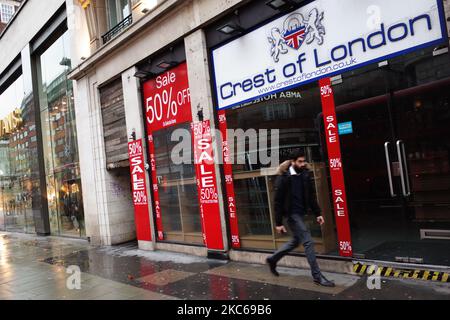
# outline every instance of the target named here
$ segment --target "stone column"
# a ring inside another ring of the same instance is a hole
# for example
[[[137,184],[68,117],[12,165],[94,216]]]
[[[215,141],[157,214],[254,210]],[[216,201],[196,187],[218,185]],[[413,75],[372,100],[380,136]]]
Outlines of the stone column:
[[[105,206],[104,184],[100,176],[102,170],[106,170],[106,163],[103,167],[101,163],[101,158],[98,154],[99,150],[98,145],[103,140],[103,134],[101,130],[100,112],[100,108],[95,106],[95,102],[99,101],[98,96],[92,98],[91,94],[95,94],[96,90],[96,78],[87,76],[75,82],[74,83],[74,97],[79,158],[80,166],[83,201],[85,216],[86,235],[90,240],[93,245],[111,245],[108,224],[105,218]],[[97,108],[97,112],[93,111]]]
[[[129,138],[134,131],[137,139],[143,139],[143,150],[146,163],[149,163],[148,154],[144,124],[144,116],[142,108],[140,81],[134,75],[137,71],[137,67],[133,67],[122,73],[122,77],[124,100],[124,104],[126,119],[127,134]],[[146,181],[147,189],[150,225],[145,228],[150,228],[152,237],[152,242],[139,240],[138,238],[139,248],[145,250],[154,250],[156,238],[154,226],[153,211],[152,203],[151,182],[149,174],[149,171],[146,171]]]

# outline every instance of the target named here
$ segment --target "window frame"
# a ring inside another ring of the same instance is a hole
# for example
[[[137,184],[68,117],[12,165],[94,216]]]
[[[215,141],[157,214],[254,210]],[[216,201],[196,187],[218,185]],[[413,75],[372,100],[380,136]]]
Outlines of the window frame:
[[[13,17],[15,13],[15,9],[14,5],[6,3],[1,3],[0,6],[0,19],[1,23],[8,24],[11,20]],[[11,11],[11,16],[10,14],[9,19],[5,18],[5,15],[10,13]],[[7,10],[10,9],[10,11]]]
[[[116,26],[122,21],[126,18],[123,14],[120,4],[121,0],[107,0],[106,2],[107,20],[108,30],[112,29]],[[110,1],[114,1],[115,5],[115,12],[117,20],[117,22],[113,25],[112,26],[111,17],[111,12]],[[130,0],[127,0],[128,5],[130,13],[130,15],[132,11],[131,2]]]

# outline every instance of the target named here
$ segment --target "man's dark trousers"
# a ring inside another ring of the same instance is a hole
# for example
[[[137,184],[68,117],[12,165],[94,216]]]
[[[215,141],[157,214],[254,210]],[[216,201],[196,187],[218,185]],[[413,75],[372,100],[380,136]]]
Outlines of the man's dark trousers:
[[[307,259],[310,266],[313,278],[316,279],[320,277],[321,273],[320,269],[318,265],[314,249],[314,243],[312,239],[310,231],[307,228],[300,214],[291,214],[288,219],[287,222],[290,229],[293,234],[293,238],[270,257],[270,260],[276,263],[280,260],[286,255],[300,245],[300,242],[304,246]]]

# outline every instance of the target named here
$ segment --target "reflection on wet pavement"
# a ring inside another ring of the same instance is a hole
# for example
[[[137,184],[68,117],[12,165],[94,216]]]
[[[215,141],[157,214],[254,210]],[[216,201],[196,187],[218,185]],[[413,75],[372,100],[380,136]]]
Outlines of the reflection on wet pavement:
[[[152,274],[138,279],[136,280],[145,284],[152,284],[158,286],[165,286],[171,283],[173,283],[189,277],[196,274],[188,272],[181,271],[168,269],[163,271]]]
[[[446,287],[400,281],[383,280],[383,290],[368,290],[366,284],[366,279],[348,275],[326,273],[325,275],[336,282],[336,288],[323,288],[313,284],[308,270],[280,268],[281,278],[273,277],[268,271],[266,266],[215,260],[176,253],[162,252],[147,252],[139,250],[134,242],[118,246],[98,248],[91,246],[85,241],[47,237],[0,233],[0,299],[134,299],[180,299],[213,300],[313,299],[414,299],[418,297],[433,299],[450,299],[450,289]],[[78,266],[81,272],[81,290],[68,290],[66,281],[70,275],[66,273],[68,266]]]
[[[303,274],[299,272],[296,274],[291,275],[283,273],[281,267],[279,270],[283,276],[281,277],[269,276],[265,267],[257,265],[231,263],[224,266],[209,271],[206,273],[230,277],[236,279],[240,279],[283,286],[292,289],[294,288],[320,292],[330,294],[336,294],[340,293],[357,282],[358,278],[354,277],[341,275],[340,277],[346,277],[347,279],[346,283],[336,283],[336,287],[332,288],[327,288],[318,286],[313,283],[309,274]],[[330,280],[335,280],[331,277],[329,277]]]

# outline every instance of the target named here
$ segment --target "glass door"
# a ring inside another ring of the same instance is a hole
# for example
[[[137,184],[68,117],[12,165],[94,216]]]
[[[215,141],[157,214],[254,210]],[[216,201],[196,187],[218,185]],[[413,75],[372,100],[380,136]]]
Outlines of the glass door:
[[[392,115],[397,134],[395,144],[395,153],[399,159],[400,187],[397,192],[402,196],[405,208],[406,222],[408,229],[408,243],[402,244],[404,254],[398,251],[399,260],[440,265],[450,265],[450,189],[450,125],[450,67],[448,51],[444,48],[436,48],[422,51],[402,57],[390,62],[389,71],[389,79],[393,92]]]
[[[155,152],[156,176],[158,187],[159,201],[161,210],[162,224],[164,232],[164,239],[170,241],[192,244],[203,245],[202,227],[195,171],[195,167],[193,163],[193,155],[190,163],[176,164],[172,158],[173,153],[178,152],[174,149],[179,143],[179,141],[172,141],[172,135],[175,130],[183,130],[190,135],[190,123],[185,123],[157,131],[153,133],[153,140]]]
[[[395,151],[395,132],[392,119],[388,85],[386,78],[386,71],[377,64],[345,74],[333,84],[335,94],[337,118],[340,127],[346,130],[340,130],[341,149],[344,168],[345,182],[349,207],[349,213],[354,253],[356,257],[391,260],[390,253],[397,240],[405,239],[407,232],[405,214],[402,199],[396,191],[399,182],[398,161]]]
[[[450,126],[450,65],[446,48],[432,48],[403,56],[389,61],[385,64],[372,66],[345,74],[334,85],[338,121],[344,129],[340,136],[352,234],[355,256],[370,259],[411,263],[450,265],[450,181]]]

